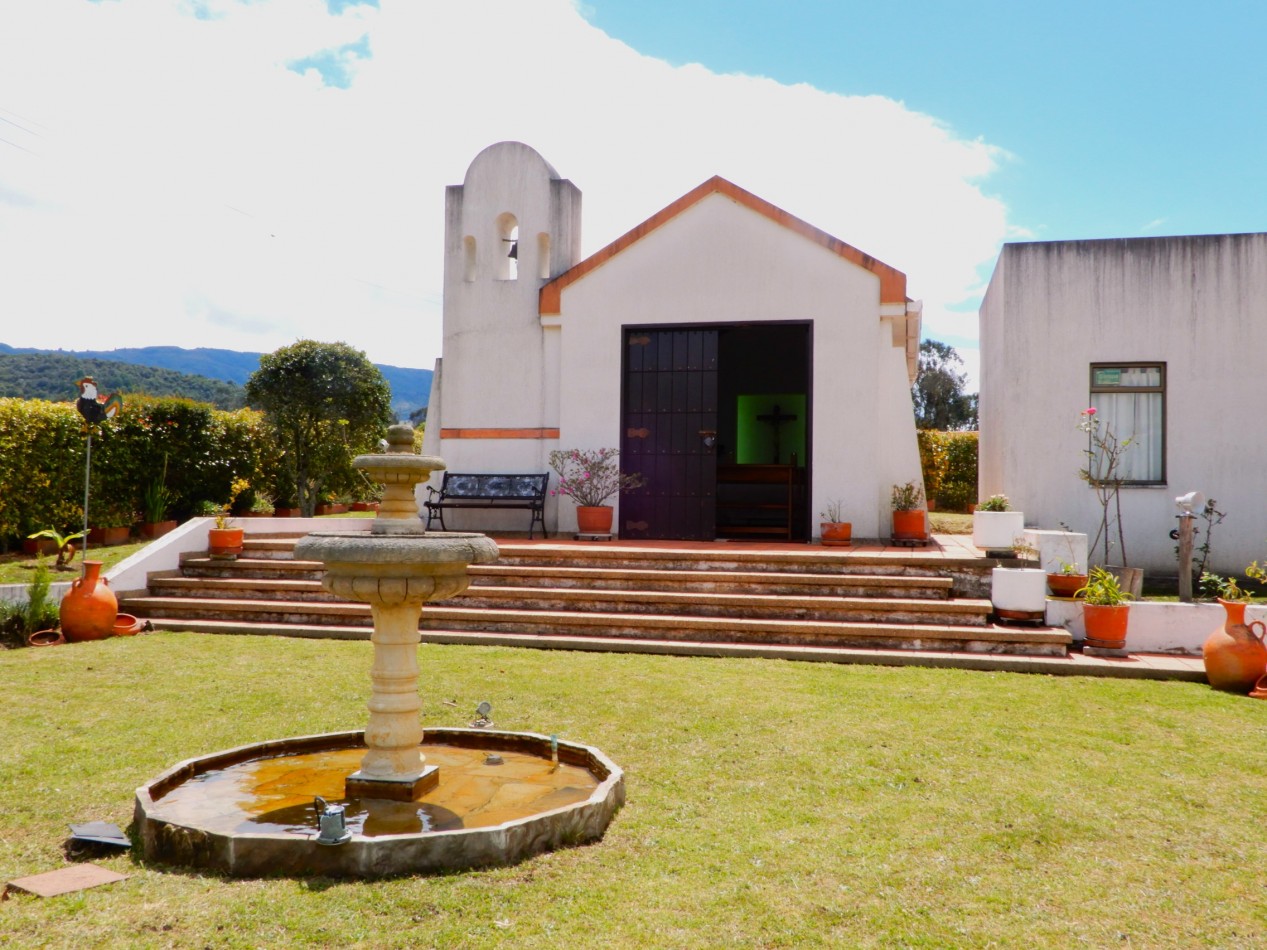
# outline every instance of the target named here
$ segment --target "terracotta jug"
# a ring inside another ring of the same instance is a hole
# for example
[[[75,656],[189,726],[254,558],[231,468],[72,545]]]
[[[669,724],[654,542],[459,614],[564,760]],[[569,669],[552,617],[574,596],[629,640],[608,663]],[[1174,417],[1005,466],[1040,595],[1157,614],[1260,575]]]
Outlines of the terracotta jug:
[[[1246,624],[1244,618],[1246,603],[1231,602],[1220,599],[1219,603],[1226,609],[1225,623],[1213,632],[1203,644],[1203,658],[1209,684],[1214,688],[1244,694],[1248,693],[1267,670],[1267,648],[1263,641],[1267,628],[1260,620]]]
[[[118,609],[117,597],[109,588],[106,579],[100,576],[102,561],[83,561],[84,574],[72,582],[71,589],[63,598],[60,608],[61,627],[67,641],[74,642],[103,639],[111,636]]]

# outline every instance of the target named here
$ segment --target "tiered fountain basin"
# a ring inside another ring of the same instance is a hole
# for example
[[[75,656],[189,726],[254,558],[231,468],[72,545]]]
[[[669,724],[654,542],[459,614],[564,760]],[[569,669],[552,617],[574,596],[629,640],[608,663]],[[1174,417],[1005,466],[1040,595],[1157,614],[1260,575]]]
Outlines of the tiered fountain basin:
[[[316,875],[359,878],[448,871],[514,863],[541,852],[598,840],[624,801],[623,771],[596,748],[559,739],[555,766],[550,737],[533,733],[428,728],[419,749],[443,774],[439,785],[410,801],[344,797],[344,780],[367,752],[362,730],[269,741],[182,761],[136,791],[135,826],[146,860],[215,870],[233,876]],[[344,805],[351,840],[337,845],[319,844],[315,797]],[[490,752],[503,761],[492,765]]]

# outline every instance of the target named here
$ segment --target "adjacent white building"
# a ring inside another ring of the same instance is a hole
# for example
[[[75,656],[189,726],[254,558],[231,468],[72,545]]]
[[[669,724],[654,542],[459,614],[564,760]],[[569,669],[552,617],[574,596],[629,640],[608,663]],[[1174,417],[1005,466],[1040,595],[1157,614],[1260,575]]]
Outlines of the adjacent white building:
[[[1211,538],[1215,568],[1239,574],[1250,561],[1267,557],[1267,443],[1255,432],[1261,415],[1260,362],[1267,349],[1267,233],[1005,244],[981,306],[980,495],[1006,493],[1030,524],[1055,529],[1063,522],[1094,537],[1101,515],[1091,489],[1077,474],[1086,464],[1087,435],[1078,429],[1081,413],[1091,406],[1119,438],[1134,440],[1122,455],[1126,485],[1121,492],[1127,562],[1132,566],[1173,575],[1178,571],[1171,531],[1177,526],[1175,496],[1196,490],[1215,500],[1227,517]],[[1109,562],[1122,563],[1121,552],[1114,550]],[[1091,563],[1104,561],[1099,548]]]
[[[454,472],[526,473],[547,471],[550,449],[618,447],[623,468],[645,474],[648,486],[614,500],[621,537],[713,540],[716,536],[810,539],[818,533],[819,514],[831,499],[842,499],[856,538],[888,536],[890,486],[921,477],[910,391],[917,365],[921,306],[906,297],[906,275],[719,177],[705,182],[585,260],[580,260],[581,194],[530,147],[507,141],[485,149],[447,194],[443,350],[433,381],[424,452],[441,455]],[[457,512],[450,527],[522,530],[522,512]],[[576,524],[572,502],[564,500],[546,509],[550,530],[571,531]]]

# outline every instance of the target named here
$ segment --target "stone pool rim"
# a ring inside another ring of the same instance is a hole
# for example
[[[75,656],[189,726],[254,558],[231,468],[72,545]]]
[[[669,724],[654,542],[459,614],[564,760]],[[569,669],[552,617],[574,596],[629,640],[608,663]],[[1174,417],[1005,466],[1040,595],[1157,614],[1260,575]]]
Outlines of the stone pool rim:
[[[136,789],[133,825],[146,860],[161,864],[214,870],[236,877],[323,876],[366,878],[442,872],[517,863],[533,855],[599,839],[625,799],[624,772],[598,748],[570,740],[558,739],[559,762],[588,769],[599,780],[596,788],[582,801],[486,827],[368,837],[356,834],[348,843],[334,847],[318,845],[314,839],[286,833],[245,832],[225,833],[198,827],[196,821],[175,822],[153,814],[164,793],[202,773],[256,759],[364,746],[364,730],[358,730],[267,740],[186,759]],[[549,759],[552,739],[540,733],[465,728],[425,728],[422,743],[525,753]]]

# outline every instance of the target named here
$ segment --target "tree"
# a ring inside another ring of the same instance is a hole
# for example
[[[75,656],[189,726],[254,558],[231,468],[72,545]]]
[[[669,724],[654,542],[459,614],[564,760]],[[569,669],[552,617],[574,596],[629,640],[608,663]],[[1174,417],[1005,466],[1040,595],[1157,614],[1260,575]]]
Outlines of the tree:
[[[937,341],[923,340],[920,346],[917,376],[912,391],[917,428],[947,431],[974,430],[978,428],[977,394],[965,394],[966,375],[960,371],[963,361],[953,347]]]
[[[248,403],[263,412],[277,436],[284,471],[294,488],[295,498],[304,516],[312,515],[322,488],[351,486],[354,475],[350,462],[355,455],[371,451],[391,421],[391,392],[387,381],[363,353],[345,344],[303,340],[261,357],[259,370],[246,381]]]

